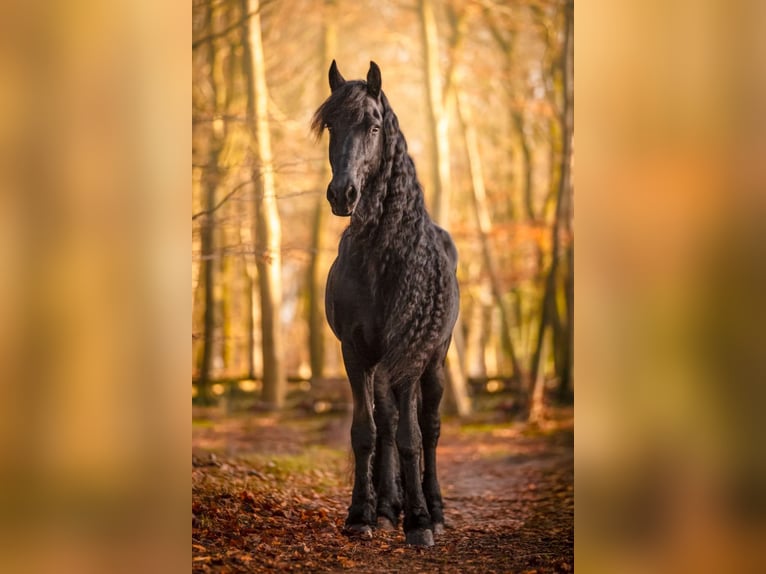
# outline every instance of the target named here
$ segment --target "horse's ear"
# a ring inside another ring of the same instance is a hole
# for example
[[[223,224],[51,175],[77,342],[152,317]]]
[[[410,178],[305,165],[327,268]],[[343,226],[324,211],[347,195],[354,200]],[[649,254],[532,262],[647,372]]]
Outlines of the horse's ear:
[[[377,64],[373,61],[371,61],[369,70],[367,76],[367,89],[370,96],[376,98],[380,95],[382,81],[381,78],[381,73]]]
[[[339,71],[334,59],[329,69],[329,82],[332,93],[339,87],[344,84],[346,80],[342,76]]]

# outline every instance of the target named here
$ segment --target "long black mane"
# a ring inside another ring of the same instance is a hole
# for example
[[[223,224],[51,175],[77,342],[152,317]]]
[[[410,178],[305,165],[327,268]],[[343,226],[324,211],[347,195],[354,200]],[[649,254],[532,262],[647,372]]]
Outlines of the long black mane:
[[[431,355],[439,338],[438,333],[444,323],[445,302],[440,300],[440,294],[445,293],[449,279],[443,271],[454,272],[454,262],[445,263],[444,243],[440,235],[441,231],[432,221],[425,208],[423,191],[398,120],[385,95],[382,91],[380,97],[383,110],[383,160],[377,173],[368,182],[344,236],[356,243],[376,294],[386,301],[384,334],[386,351],[381,362],[389,371],[394,382],[406,375],[405,364],[419,365]],[[335,90],[314,115],[311,126],[314,133],[319,137],[325,127],[339,121],[360,121],[364,113],[363,102],[368,97],[365,81],[348,81]]]

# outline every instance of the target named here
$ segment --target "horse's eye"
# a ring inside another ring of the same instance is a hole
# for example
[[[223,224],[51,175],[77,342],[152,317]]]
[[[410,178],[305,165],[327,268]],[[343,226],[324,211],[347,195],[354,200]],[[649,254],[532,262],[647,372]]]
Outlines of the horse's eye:
[[[379,131],[379,127],[377,126],[372,126],[370,129],[370,133],[373,134],[377,134]]]

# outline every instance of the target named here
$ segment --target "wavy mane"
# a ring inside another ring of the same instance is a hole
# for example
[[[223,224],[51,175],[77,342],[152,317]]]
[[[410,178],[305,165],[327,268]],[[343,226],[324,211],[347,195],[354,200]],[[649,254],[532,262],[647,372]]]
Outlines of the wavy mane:
[[[413,361],[413,353],[428,357],[434,350],[429,342],[438,339],[437,332],[443,326],[446,303],[440,300],[450,279],[444,270],[454,271],[453,264],[447,264],[440,232],[426,211],[423,192],[404,136],[400,129],[398,119],[385,94],[381,91],[380,98],[383,109],[383,160],[377,174],[371,178],[353,215],[346,233],[364,246],[363,257],[374,290],[387,301],[385,334],[387,351],[382,361],[396,379],[402,379],[404,363],[417,365],[420,361]],[[320,136],[326,126],[339,121],[359,121],[364,114],[363,101],[367,97],[366,82],[350,80],[335,90],[315,113],[311,125],[313,133]]]

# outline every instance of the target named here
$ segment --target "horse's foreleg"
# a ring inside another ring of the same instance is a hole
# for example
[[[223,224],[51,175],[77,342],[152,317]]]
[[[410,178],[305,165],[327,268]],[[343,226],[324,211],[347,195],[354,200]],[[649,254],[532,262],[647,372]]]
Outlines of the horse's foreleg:
[[[373,416],[373,386],[372,373],[364,369],[358,356],[352,346],[344,342],[342,346],[343,356],[353,395],[353,417],[351,431],[351,441],[355,460],[354,483],[351,503],[346,521],[346,527],[350,532],[367,538],[372,536],[371,529],[375,521],[375,507],[371,476],[372,466],[376,437],[376,428]]]
[[[399,463],[396,449],[395,436],[398,418],[398,411],[395,399],[387,381],[381,380],[376,375],[375,386],[375,405],[374,416],[377,432],[377,439],[373,472],[377,501],[377,526],[382,529],[392,529],[397,525],[402,503],[399,476]]]
[[[416,398],[417,382],[406,382],[396,390],[398,396],[399,410],[399,420],[396,438],[402,472],[404,480],[404,497],[405,505],[404,527],[407,543],[422,546],[430,546],[434,544],[431,528],[431,520],[421,486],[421,473],[420,464],[421,460],[422,438],[420,427],[418,423],[417,403]]]
[[[428,367],[421,379],[422,405],[420,423],[423,439],[424,468],[423,481],[423,491],[432,521],[432,525],[434,534],[441,534],[444,529],[444,522],[443,505],[440,487],[437,476],[436,457],[436,450],[440,434],[440,426],[439,405],[442,397],[444,386],[443,364],[439,361]]]

